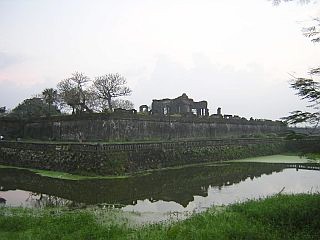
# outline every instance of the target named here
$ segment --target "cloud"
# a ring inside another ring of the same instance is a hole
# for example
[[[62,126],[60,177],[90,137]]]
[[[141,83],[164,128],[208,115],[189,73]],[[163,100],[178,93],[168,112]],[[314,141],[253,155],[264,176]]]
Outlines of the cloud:
[[[227,65],[221,66],[210,62],[210,59],[204,54],[198,53],[193,55],[194,64],[192,68],[187,68],[182,64],[176,62],[166,55],[158,56],[153,72],[149,77],[147,81],[143,81],[142,86],[138,84],[133,90],[133,94],[139,105],[144,104],[150,105],[153,99],[172,98],[179,97],[183,92],[196,101],[207,100],[211,114],[215,113],[217,108],[222,107],[223,114],[233,114],[243,116],[248,118],[252,117],[256,118],[277,119],[286,115],[291,111],[298,108],[303,110],[304,104],[294,94],[293,90],[289,88],[288,80],[289,76],[284,75],[282,79],[278,79],[278,81],[267,81],[268,75],[261,66],[254,64],[249,65],[247,70],[241,69],[237,69],[233,66]]]
[[[265,118],[279,118],[291,110],[299,109],[300,103],[287,83],[288,73],[294,71],[298,74],[305,74],[308,69],[319,64],[320,49],[318,45],[312,45],[309,39],[303,37],[300,31],[301,27],[297,22],[307,19],[319,11],[319,5],[309,4],[305,6],[294,4],[283,4],[275,8],[269,1],[246,0],[242,1],[195,1],[168,0],[162,1],[126,1],[124,5],[123,1],[103,1],[93,4],[88,1],[65,1],[63,9],[58,1],[0,1],[1,20],[0,25],[2,35],[0,39],[0,105],[14,105],[37,91],[41,91],[40,87],[54,87],[58,82],[75,71],[82,71],[92,77],[111,72],[118,72],[124,75],[133,91],[130,99],[137,104],[150,104],[153,98],[177,97],[185,92],[195,100],[208,100],[212,114],[219,105],[226,113]]]
[[[8,67],[22,62],[24,60],[21,57],[17,56],[11,55],[5,52],[0,52],[0,70],[4,69]]]
[[[42,92],[42,90],[46,88],[46,83],[41,83],[25,85],[22,85],[18,83],[10,81],[0,81],[0,107],[5,106],[9,109],[13,109],[15,107],[24,100],[33,97],[33,96]]]

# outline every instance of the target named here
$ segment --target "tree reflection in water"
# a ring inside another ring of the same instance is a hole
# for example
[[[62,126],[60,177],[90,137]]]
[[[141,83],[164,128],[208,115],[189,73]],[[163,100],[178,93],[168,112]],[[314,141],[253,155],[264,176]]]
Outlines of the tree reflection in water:
[[[66,199],[61,198],[56,196],[44,194],[42,193],[36,193],[30,192],[28,197],[26,201],[27,202],[29,203],[31,207],[39,208],[50,207],[59,207],[63,206],[72,207],[78,207],[81,205],[78,203],[74,203],[73,201]]]
[[[194,199],[194,196],[207,196],[209,187],[219,189],[239,183],[248,179],[252,180],[259,177],[264,174],[269,174],[282,171],[289,166],[284,164],[249,163],[235,163],[231,164],[222,164],[202,165],[157,171],[143,175],[125,178],[80,180],[67,180],[43,177],[26,170],[16,169],[0,169],[0,184],[4,190],[17,189],[32,192],[27,200],[33,207],[47,207],[66,206],[75,207],[84,205],[99,205],[103,207],[120,207],[137,203],[137,201],[147,199],[151,202],[160,200],[169,202],[170,201],[176,202],[185,207]]]

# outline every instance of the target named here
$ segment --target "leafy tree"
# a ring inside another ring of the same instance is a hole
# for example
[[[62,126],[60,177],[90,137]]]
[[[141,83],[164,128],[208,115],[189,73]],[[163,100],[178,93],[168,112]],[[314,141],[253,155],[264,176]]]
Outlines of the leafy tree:
[[[291,124],[302,123],[306,123],[315,127],[319,126],[320,118],[320,82],[313,78],[320,75],[320,67],[315,67],[317,68],[312,68],[309,72],[310,78],[293,77],[291,81],[291,88],[297,91],[297,95],[306,100],[311,104],[308,107],[312,109],[312,112],[305,111],[305,112],[298,110],[291,112],[289,116],[283,118],[287,123]],[[304,28],[302,29],[304,36],[310,38],[312,42],[320,42],[320,18],[313,18],[314,25],[310,27]],[[308,0],[300,0],[299,3],[306,3],[311,2]],[[276,4],[280,4],[281,0],[274,0],[273,2]],[[284,1],[295,1],[293,0],[282,0]]]
[[[31,98],[25,100],[12,110],[10,114],[9,115],[13,117],[24,118],[40,117],[41,116],[55,115],[60,114],[60,112],[55,106],[51,106],[50,111],[48,105],[50,105],[40,98]]]
[[[311,105],[307,106],[314,110],[311,112],[305,112],[298,110],[291,112],[289,116],[283,118],[287,123],[292,124],[303,123],[307,123],[316,127],[317,127],[320,121],[320,110],[319,112],[320,106],[320,83],[310,78],[294,78],[291,83],[291,87],[297,91],[297,95],[301,97],[301,99],[306,99]]]
[[[124,77],[117,73],[114,74],[112,73],[101,76],[97,77],[96,77],[93,83],[93,86],[98,98],[101,100],[104,105],[107,105],[109,110],[113,111],[114,106],[112,101],[113,99],[118,97],[130,95],[131,91],[131,89],[130,88],[126,86],[126,80]]]
[[[90,80],[90,79],[82,73],[76,72],[75,71],[70,78],[65,79],[58,83],[59,94],[63,103],[64,103],[72,108],[72,114],[76,113],[80,113],[86,111],[91,111],[91,109],[86,105],[86,101],[88,96],[88,92],[85,88],[86,84],[91,81]]]
[[[52,88],[47,88],[43,90],[42,95],[43,99],[48,105],[48,110],[49,114],[50,114],[52,106],[56,103],[57,103],[58,97],[57,90],[56,90]]]

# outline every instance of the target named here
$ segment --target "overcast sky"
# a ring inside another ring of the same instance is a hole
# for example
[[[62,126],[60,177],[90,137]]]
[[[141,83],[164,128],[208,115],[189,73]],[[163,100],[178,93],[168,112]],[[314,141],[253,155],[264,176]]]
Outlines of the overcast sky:
[[[152,99],[173,98],[185,93],[196,101],[208,100],[210,112],[215,114],[217,107],[221,107],[224,114],[234,114],[246,117],[277,119],[286,115],[291,111],[304,108],[306,104],[299,99],[289,87],[290,74],[297,76],[306,76],[309,69],[320,64],[320,45],[314,44],[302,35],[301,28],[312,25],[312,18],[320,16],[320,5],[317,1],[306,5],[294,3],[285,3],[275,8],[269,0],[163,0],[159,1],[153,0],[67,0],[0,0],[0,105],[12,108],[23,100],[41,92],[44,88],[55,87],[59,81],[70,76],[75,71],[83,72],[91,78],[108,73],[118,72],[125,76],[133,92],[129,98],[135,105],[136,110],[142,104],[151,105]]]

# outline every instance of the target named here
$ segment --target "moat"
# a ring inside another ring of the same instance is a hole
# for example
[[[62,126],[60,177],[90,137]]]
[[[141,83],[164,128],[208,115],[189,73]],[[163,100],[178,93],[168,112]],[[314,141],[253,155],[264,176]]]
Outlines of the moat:
[[[28,170],[8,168],[0,168],[0,197],[6,200],[6,206],[23,206],[28,207],[61,206],[78,207],[86,205],[94,205],[120,208],[126,211],[132,211],[140,213],[151,212],[161,214],[172,212],[189,213],[202,211],[213,205],[224,205],[240,201],[272,195],[280,192],[287,193],[320,192],[320,176],[319,165],[306,163],[297,164],[293,159],[292,163],[234,162],[227,162],[220,164],[215,163],[148,172],[136,176],[108,179],[67,180],[41,176]],[[294,155],[292,158],[298,159]]]

